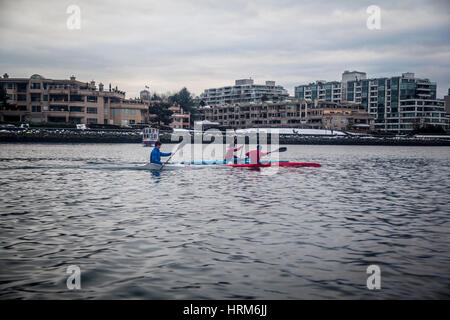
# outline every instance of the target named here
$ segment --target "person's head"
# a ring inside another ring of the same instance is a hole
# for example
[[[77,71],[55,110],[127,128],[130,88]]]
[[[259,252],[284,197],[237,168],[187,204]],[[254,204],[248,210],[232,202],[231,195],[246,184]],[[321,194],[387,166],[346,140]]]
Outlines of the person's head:
[[[159,149],[161,146],[161,142],[160,141],[156,141],[155,143],[155,147]]]
[[[257,145],[257,150],[261,151],[262,150],[262,146],[261,145]]]

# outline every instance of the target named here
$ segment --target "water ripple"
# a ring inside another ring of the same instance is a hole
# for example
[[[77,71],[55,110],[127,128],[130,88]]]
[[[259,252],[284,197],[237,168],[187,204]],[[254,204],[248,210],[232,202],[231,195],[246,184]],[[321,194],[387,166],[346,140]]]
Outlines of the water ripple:
[[[289,146],[284,159],[322,163],[322,168],[282,168],[273,176],[250,170],[231,170],[171,171],[154,175],[147,171],[123,170],[144,163],[148,158],[148,149],[133,144],[103,145],[6,145],[0,145],[0,193],[0,299],[254,299],[313,299],[450,298],[450,231],[448,189],[450,185],[450,149],[446,147]],[[374,292],[366,289],[366,267],[372,264],[380,266],[382,273],[382,290]],[[67,266],[74,264],[81,267],[82,290],[72,292],[66,288]]]

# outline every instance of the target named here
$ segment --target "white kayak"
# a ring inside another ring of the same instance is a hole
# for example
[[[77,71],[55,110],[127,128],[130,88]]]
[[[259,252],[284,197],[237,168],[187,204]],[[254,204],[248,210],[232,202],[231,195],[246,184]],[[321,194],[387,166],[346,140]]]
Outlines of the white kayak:
[[[163,167],[161,165],[154,163],[148,163],[148,164],[138,167],[139,170],[158,170],[156,171],[165,170],[170,170],[191,169],[198,169],[205,168],[205,166],[193,165],[186,164],[168,163]]]

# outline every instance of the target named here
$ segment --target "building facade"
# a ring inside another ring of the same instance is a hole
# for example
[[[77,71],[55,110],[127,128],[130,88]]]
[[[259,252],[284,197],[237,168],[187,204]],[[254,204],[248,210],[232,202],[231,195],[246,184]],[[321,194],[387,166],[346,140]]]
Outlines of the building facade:
[[[321,80],[319,80],[314,83],[311,83],[307,85],[303,85],[295,87],[295,97],[300,100],[307,100],[311,101],[315,99],[325,101],[336,102],[338,103],[342,101],[342,84],[336,81],[332,82],[328,82]]]
[[[13,122],[58,123],[93,124],[113,124],[126,126],[145,122],[148,112],[148,105],[139,99],[125,99],[125,92],[116,89],[112,89],[110,84],[108,91],[104,89],[104,85],[100,83],[97,87],[94,81],[88,83],[77,81],[73,75],[69,80],[60,80],[48,79],[36,74],[28,78],[10,78],[5,74],[0,80],[0,85],[6,90],[8,106],[0,109],[0,121]]]
[[[200,96],[200,100],[202,101],[207,105],[224,105],[242,103],[260,103],[264,100],[274,100],[281,101],[289,97],[288,92],[281,86],[275,85],[275,81],[266,81],[264,85],[254,84],[254,79],[242,79],[235,81],[235,85],[226,87],[206,89]]]
[[[329,129],[342,131],[359,132],[370,132],[374,130],[374,118],[360,104],[346,103],[340,103],[316,100],[312,102],[304,102],[308,105],[307,114],[307,122],[308,128],[317,129]]]
[[[450,87],[446,96],[444,96],[444,104],[446,113],[447,123],[449,125],[448,129],[450,129]]]
[[[324,101],[339,102],[345,102],[347,85],[348,81],[358,81],[367,79],[367,76],[365,72],[353,71],[346,71],[342,75],[342,82],[334,81],[328,82],[324,80],[318,80],[314,83],[311,83],[307,85],[302,85],[295,87],[295,97],[300,100],[314,100],[316,99]]]
[[[285,127],[296,128],[328,129],[366,132],[373,129],[373,119],[364,109],[361,105],[346,103],[347,104],[322,101],[315,100],[315,101],[270,102],[266,103],[252,104],[206,106],[201,108],[202,120],[206,120],[219,123],[219,125],[236,129],[256,127],[281,128]]]
[[[341,90],[334,98],[328,94],[322,95],[323,100],[330,101],[337,101],[350,102],[362,105],[368,113],[375,118],[375,130],[399,133],[407,133],[426,125],[442,126],[445,130],[449,129],[443,100],[436,99],[436,83],[432,82],[428,79],[421,79],[415,78],[413,73],[405,73],[400,76],[385,78],[366,79],[365,74],[357,71],[350,72],[346,71],[343,75],[341,85]],[[296,98],[314,99],[313,95],[306,96],[305,91],[308,86],[300,86],[296,88]],[[336,82],[322,82],[321,86],[332,86]]]
[[[190,113],[185,112],[181,107],[177,105],[174,105],[168,108],[168,109],[174,113],[171,116],[171,122],[170,126],[173,128],[182,129],[190,129]]]
[[[448,93],[445,97],[444,95],[444,102],[447,115],[448,116],[450,116],[450,89],[448,89]]]

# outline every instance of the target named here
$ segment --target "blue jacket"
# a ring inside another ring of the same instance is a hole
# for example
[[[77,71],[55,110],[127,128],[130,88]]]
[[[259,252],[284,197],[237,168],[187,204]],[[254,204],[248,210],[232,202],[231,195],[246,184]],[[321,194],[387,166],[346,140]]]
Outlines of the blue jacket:
[[[173,153],[162,153],[159,149],[155,147],[152,151],[150,157],[150,161],[151,163],[162,164],[161,160],[161,156],[169,156]]]

